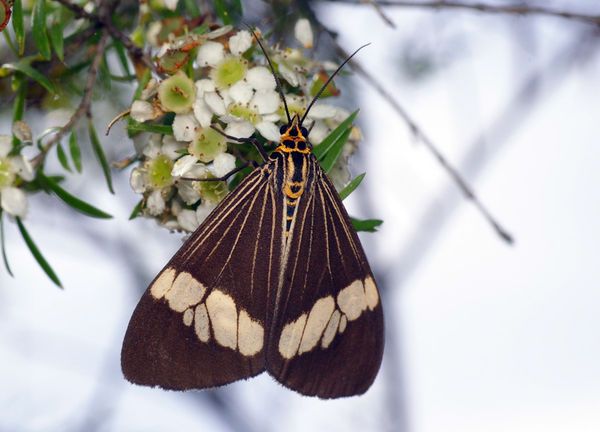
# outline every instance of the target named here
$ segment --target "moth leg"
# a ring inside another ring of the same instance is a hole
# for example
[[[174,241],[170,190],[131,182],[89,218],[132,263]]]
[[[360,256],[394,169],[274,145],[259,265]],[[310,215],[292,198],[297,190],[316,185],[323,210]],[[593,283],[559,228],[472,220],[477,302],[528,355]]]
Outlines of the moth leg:
[[[241,143],[249,143],[255,146],[258,151],[263,159],[263,161],[267,161],[268,156],[261,144],[256,139],[252,137],[248,138],[242,138],[234,137],[224,133],[225,132],[213,125],[211,125],[211,129],[212,128],[223,136],[233,141]]]
[[[257,162],[253,160],[250,160],[239,166],[230,171],[224,175],[220,177],[212,178],[198,178],[180,177],[180,180],[191,181],[224,181],[234,174],[240,171],[249,166],[256,168],[259,166]]]

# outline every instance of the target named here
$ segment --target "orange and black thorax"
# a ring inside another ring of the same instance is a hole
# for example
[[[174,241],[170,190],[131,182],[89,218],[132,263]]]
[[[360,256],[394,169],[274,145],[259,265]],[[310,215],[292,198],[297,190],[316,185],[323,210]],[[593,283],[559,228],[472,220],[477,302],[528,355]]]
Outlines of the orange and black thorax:
[[[299,198],[312,187],[315,171],[315,158],[311,151],[311,146],[307,138],[308,133],[306,129],[299,124],[298,116],[294,116],[291,123],[281,128],[280,145],[270,154],[268,163],[271,167],[276,189],[282,193],[285,199],[286,215],[286,236],[290,229]]]

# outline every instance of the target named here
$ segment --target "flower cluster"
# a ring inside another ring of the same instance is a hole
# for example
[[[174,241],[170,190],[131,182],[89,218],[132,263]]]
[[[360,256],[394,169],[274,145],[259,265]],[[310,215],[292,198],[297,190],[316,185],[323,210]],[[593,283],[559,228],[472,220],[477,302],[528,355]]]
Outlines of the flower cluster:
[[[159,43],[163,23],[157,23],[149,32],[151,42],[157,46],[157,64],[171,75],[161,81],[151,78],[131,108],[130,117],[137,122],[172,126],[168,134],[155,132],[140,134],[134,138],[141,162],[131,172],[131,187],[142,195],[141,208],[145,216],[154,218],[169,229],[193,231],[228,192],[230,186],[224,181],[193,181],[188,179],[221,178],[236,167],[236,163],[253,158],[250,146],[231,141],[212,127],[220,128],[224,134],[238,138],[255,137],[267,147],[277,145],[280,138],[279,127],[286,122],[286,115],[274,78],[252,33],[246,30],[234,31],[231,26],[219,27],[205,33],[188,32],[179,38],[170,33],[167,42]],[[280,78],[290,114],[302,114],[313,97],[336,65],[330,62],[318,62],[304,56],[303,50],[312,46],[312,33],[307,20],[299,20],[295,30],[296,39],[303,45],[300,49],[265,47]],[[305,121],[310,129],[309,140],[316,146],[349,115],[348,111],[319,101],[310,110]],[[339,189],[348,181],[347,159],[354,150],[361,133],[355,128],[332,175],[332,179]],[[321,98],[339,93],[332,85]]]

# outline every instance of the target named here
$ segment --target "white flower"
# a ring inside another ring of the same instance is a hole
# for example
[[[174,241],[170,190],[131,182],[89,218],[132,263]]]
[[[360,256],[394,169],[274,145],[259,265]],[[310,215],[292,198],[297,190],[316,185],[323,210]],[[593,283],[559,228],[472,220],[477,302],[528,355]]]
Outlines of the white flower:
[[[238,81],[230,87],[228,94],[234,102],[244,104],[249,103],[254,93],[252,85],[247,82],[242,81]]]
[[[275,112],[279,106],[280,102],[280,98],[277,92],[270,90],[258,90],[255,94],[250,103],[250,106],[256,109],[259,114],[269,114]]]
[[[196,59],[198,64],[201,66],[210,66],[214,67],[223,59],[225,55],[224,50],[224,46],[217,42],[211,41],[207,41],[199,47],[197,57]]]
[[[214,113],[221,116],[226,114],[225,104],[220,95],[213,91],[209,92],[205,92],[204,96],[204,100],[206,103]]]
[[[291,69],[282,62],[280,62],[279,65],[279,71],[282,77],[293,87],[297,87],[300,83],[298,75]]]
[[[307,118],[316,119],[320,119],[335,118],[338,108],[334,106],[325,104],[315,104],[307,114]]]
[[[261,66],[256,67],[252,68],[247,72],[246,79],[247,83],[251,85],[253,89],[260,90],[276,90],[276,82],[274,77],[269,69],[265,67]]]
[[[4,187],[0,189],[0,207],[10,215],[22,218],[25,218],[28,208],[28,201],[25,192],[18,188],[8,186],[10,187]]]
[[[212,171],[215,176],[220,178],[232,171],[235,167],[235,163],[236,159],[232,154],[226,153],[222,153],[217,155],[213,161]]]
[[[185,114],[176,114],[172,126],[174,136],[177,141],[190,141],[194,139],[199,130],[199,125],[193,113],[189,113]]]
[[[34,178],[34,173],[33,168],[31,164],[28,159],[21,155],[17,155],[15,156],[9,157],[9,162],[12,166],[13,171],[18,175],[25,181],[32,181]]]
[[[324,122],[317,120],[311,130],[308,137],[310,141],[313,145],[317,145],[321,143],[329,134],[329,130],[327,126]]]
[[[183,229],[189,232],[194,232],[199,225],[197,216],[195,211],[187,209],[182,209],[177,216],[177,221],[181,227]]]
[[[158,80],[157,82],[156,78],[152,77],[148,82],[145,87],[142,91],[141,94],[141,98],[142,100],[146,100],[153,96],[157,93],[159,85]]]
[[[228,123],[224,133],[231,136],[238,138],[249,138],[254,132],[254,128],[250,122],[246,120],[235,120]]]
[[[215,203],[211,203],[204,201],[197,207],[196,212],[196,216],[199,224],[201,224],[215,208],[217,204]]]
[[[148,102],[140,100],[135,100],[131,107],[130,115],[135,121],[142,122],[156,118],[155,111],[153,105]]]
[[[294,34],[296,39],[302,44],[304,48],[313,48],[313,35],[309,20],[308,19],[302,18],[297,21],[294,30]]]
[[[228,33],[233,29],[233,26],[229,25],[224,26],[216,29],[208,33],[204,34],[205,39],[215,39]]]
[[[197,99],[193,106],[193,111],[196,119],[199,123],[202,128],[210,126],[212,122],[213,113],[207,103],[202,99]]]
[[[181,150],[187,147],[187,142],[180,142],[176,140],[173,136],[165,135],[162,140],[161,153],[167,156],[170,160],[175,160],[181,156],[181,153],[177,150]]]
[[[245,30],[241,30],[234,35],[229,39],[229,48],[231,53],[235,55],[240,55],[246,51],[251,47],[252,43],[252,38],[251,33]]]
[[[189,155],[185,155],[176,161],[170,175],[177,177],[185,176],[187,172],[191,170],[196,164],[198,160],[195,156]]]
[[[197,90],[196,94],[196,98],[199,99],[203,98],[205,92],[211,91],[215,91],[216,87],[215,88],[215,83],[211,80],[207,78],[196,81],[195,84]]]
[[[278,127],[271,121],[264,121],[256,124],[256,130],[266,139],[272,141],[279,141],[281,136]]]
[[[24,142],[30,142],[32,139],[32,133],[30,128],[28,124],[22,121],[16,121],[13,125],[13,132],[16,137],[20,140]]]
[[[149,185],[146,173],[144,169],[137,167],[131,171],[130,178],[130,184],[135,193],[141,194],[144,193],[147,189]]]
[[[149,214],[153,216],[161,215],[165,209],[165,202],[161,192],[162,191],[157,189],[151,192],[146,201],[146,208]]]

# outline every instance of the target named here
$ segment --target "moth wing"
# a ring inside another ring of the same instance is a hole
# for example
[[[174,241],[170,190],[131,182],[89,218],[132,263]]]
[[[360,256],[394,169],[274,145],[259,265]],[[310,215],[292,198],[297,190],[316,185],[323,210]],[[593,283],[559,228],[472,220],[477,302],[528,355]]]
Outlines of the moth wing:
[[[285,386],[303,394],[325,398],[334,398],[362,394],[368,389],[376,377],[382,358],[384,342],[383,313],[374,279],[356,232],[338,195],[325,173],[314,159],[313,163],[315,172],[314,193],[304,193],[298,203],[286,267],[278,302],[275,309],[267,354],[267,371]]]
[[[269,280],[273,268],[279,268],[279,251],[282,244],[273,241],[273,232],[282,221],[281,210],[276,207],[272,190],[262,167],[257,169],[223,200],[205,221],[193,234],[152,282],[142,297],[132,316],[123,343],[121,359],[123,373],[128,380],[134,383],[178,390],[209,388],[256,375],[265,369],[265,320],[269,287],[277,282]]]

